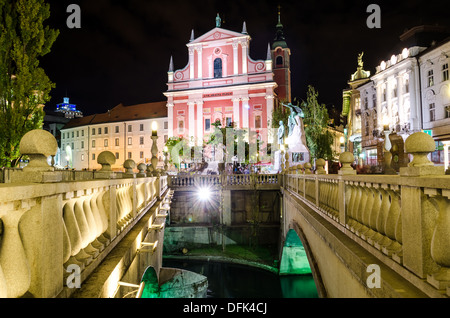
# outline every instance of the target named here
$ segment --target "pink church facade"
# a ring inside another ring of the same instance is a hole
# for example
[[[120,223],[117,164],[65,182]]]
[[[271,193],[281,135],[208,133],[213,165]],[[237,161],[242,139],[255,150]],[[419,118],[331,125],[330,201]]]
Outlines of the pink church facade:
[[[271,121],[277,84],[274,80],[272,65],[272,53],[269,45],[266,60],[253,60],[249,54],[249,48],[251,37],[247,34],[245,23],[241,33],[221,28],[219,22],[216,27],[198,38],[191,37],[190,41],[187,45],[189,57],[188,64],[182,69],[174,70],[171,59],[168,75],[168,90],[163,94],[167,97],[168,117],[168,127],[169,137],[176,136],[182,136],[190,140],[192,145],[201,145],[205,137],[212,132],[214,128],[213,123],[219,120],[223,126],[228,126],[232,121],[236,128],[244,129],[254,132],[261,140],[270,142],[267,128],[271,128]]]

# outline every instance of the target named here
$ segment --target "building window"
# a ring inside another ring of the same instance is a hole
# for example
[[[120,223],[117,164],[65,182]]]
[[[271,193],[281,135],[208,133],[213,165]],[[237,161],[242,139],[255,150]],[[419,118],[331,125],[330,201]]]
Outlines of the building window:
[[[216,58],[214,61],[214,78],[221,78],[222,76],[222,62],[221,58]]]
[[[429,104],[429,111],[430,117],[430,121],[435,121],[435,105],[436,104],[433,103]]]
[[[65,133],[62,133],[62,139],[65,139]]]
[[[140,124],[140,131],[144,131],[144,124]]]
[[[96,157],[94,152],[92,155],[92,160],[95,160],[95,156]]]
[[[84,137],[84,130],[81,130],[81,136]]]
[[[104,127],[104,133],[107,134],[108,134],[108,127]]]
[[[404,86],[404,91],[405,93],[409,93],[409,79],[405,79]]]
[[[119,146],[119,138],[115,138],[115,146]]]
[[[74,147],[74,143],[72,141],[71,145],[71,149],[76,149]]]
[[[81,161],[84,161],[84,154],[81,154]]]
[[[95,148],[95,140],[92,140],[92,148]]]
[[[119,126],[115,126],[115,133],[119,133]]]
[[[128,132],[132,132],[132,125],[128,125]]]
[[[140,145],[143,145],[144,143],[144,137],[142,136],[140,136]]]
[[[182,119],[181,118],[178,122],[178,133],[183,134],[184,132],[184,120]]]
[[[84,149],[84,141],[81,141],[81,149]]]
[[[443,109],[445,109],[445,118],[450,118],[450,105],[448,106],[447,106]]]
[[[382,101],[385,102],[386,102],[387,98],[386,92],[386,88],[384,87],[383,86],[382,95]]]
[[[72,138],[74,138],[74,131],[72,131]]]
[[[210,131],[211,125],[211,120],[210,118],[206,118],[205,121],[205,131]]]
[[[260,115],[256,115],[255,118],[255,128],[257,129],[262,127],[262,120]]]
[[[355,110],[359,110],[361,105],[360,104],[360,98],[358,97],[359,98],[355,98]]]
[[[168,129],[168,121],[165,121],[164,124],[164,129]]]
[[[79,131],[76,132],[77,137],[79,137]]]
[[[128,145],[132,145],[132,137],[128,137]]]
[[[168,139],[168,135],[164,135],[164,143],[167,143]]]
[[[128,152],[128,159],[132,159],[132,152]]]
[[[144,157],[144,153],[142,150],[140,153],[140,159],[143,159]]]
[[[434,81],[433,70],[429,70],[428,72],[427,79],[428,87],[430,87],[434,85]]]
[[[104,147],[108,147],[108,139],[104,139]]]
[[[101,132],[101,128],[98,128],[98,133],[100,136]]]
[[[95,128],[92,128],[92,135],[95,135]]]
[[[230,117],[226,117],[226,127],[231,127],[232,122],[232,118]]]
[[[449,74],[448,63],[447,63],[443,65],[442,68],[443,81],[447,81],[449,78]]]
[[[393,88],[392,93],[393,98],[396,98],[397,96],[397,84],[395,84]]]
[[[119,154],[117,151],[115,154],[116,159],[119,159]]]
[[[281,56],[277,56],[276,61],[276,66],[283,66],[283,57]]]

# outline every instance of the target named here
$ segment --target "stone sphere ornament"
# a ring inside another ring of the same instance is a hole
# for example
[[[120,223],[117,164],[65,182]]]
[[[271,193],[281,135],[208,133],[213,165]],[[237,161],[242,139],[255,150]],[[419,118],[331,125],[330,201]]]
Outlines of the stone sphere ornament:
[[[99,171],[112,171],[111,166],[111,165],[115,164],[116,160],[116,158],[114,154],[112,152],[108,151],[104,151],[100,153],[97,158],[97,163],[98,163],[103,166],[102,167]]]
[[[27,166],[22,169],[25,171],[54,171],[54,168],[48,164],[47,159],[49,156],[53,156],[57,154],[58,145],[56,140],[54,136],[49,132],[45,130],[40,129],[36,129],[28,132],[22,138],[19,145],[19,150],[22,155],[27,155],[30,159],[30,160]]]
[[[421,132],[417,132],[410,135],[406,140],[404,145],[406,154],[407,153],[413,154],[413,160],[407,165],[410,167],[431,166],[435,165],[427,157],[429,153],[435,151],[436,147],[435,142],[431,136],[425,133]]]

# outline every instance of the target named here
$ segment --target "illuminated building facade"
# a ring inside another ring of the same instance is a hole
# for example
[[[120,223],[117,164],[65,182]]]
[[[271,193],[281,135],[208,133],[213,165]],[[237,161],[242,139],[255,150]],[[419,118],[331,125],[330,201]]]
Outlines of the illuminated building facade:
[[[290,81],[289,58],[290,52],[282,35],[282,24],[278,24],[277,38],[272,46],[268,45],[266,60],[253,60],[249,53],[251,37],[248,35],[245,21],[241,33],[221,28],[221,22],[219,14],[216,19],[216,27],[208,32],[195,39],[193,31],[191,39],[187,45],[189,57],[189,63],[183,68],[176,71],[171,58],[168,75],[168,89],[164,94],[167,98],[169,129],[169,136],[181,136],[191,141],[191,144],[201,145],[206,136],[214,130],[212,124],[219,120],[224,127],[234,122],[235,128],[254,131],[258,138],[264,142],[270,141],[266,128],[271,128],[272,112],[277,103],[276,99],[290,100]],[[279,85],[273,75],[277,69],[277,78],[283,78]],[[277,85],[280,90],[276,91]]]

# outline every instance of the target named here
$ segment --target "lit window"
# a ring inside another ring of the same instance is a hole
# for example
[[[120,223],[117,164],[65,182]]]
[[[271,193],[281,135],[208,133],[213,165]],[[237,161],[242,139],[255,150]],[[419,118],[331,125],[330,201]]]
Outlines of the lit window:
[[[445,118],[450,118],[450,105],[448,106],[446,106],[445,109]]]
[[[132,145],[132,137],[128,137],[128,145]]]
[[[104,139],[104,147],[108,147],[108,139]]]
[[[433,70],[429,70],[428,73],[427,81],[428,85],[428,87],[430,87],[434,85],[434,81]]]
[[[115,146],[119,146],[119,138],[115,138]]]
[[[449,72],[448,63],[447,63],[443,65],[442,68],[443,81],[447,81],[449,78]]]
[[[435,121],[435,105],[436,104],[433,103],[429,104],[429,111],[430,117],[430,121]]]
[[[84,154],[81,154],[81,161],[84,161]]]

